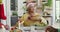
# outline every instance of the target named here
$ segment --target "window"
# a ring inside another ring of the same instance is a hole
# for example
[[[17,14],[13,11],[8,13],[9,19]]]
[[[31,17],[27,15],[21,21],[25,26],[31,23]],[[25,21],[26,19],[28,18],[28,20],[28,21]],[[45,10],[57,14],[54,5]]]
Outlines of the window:
[[[11,11],[16,11],[17,3],[17,1],[16,0],[12,0],[10,1],[11,5]]]

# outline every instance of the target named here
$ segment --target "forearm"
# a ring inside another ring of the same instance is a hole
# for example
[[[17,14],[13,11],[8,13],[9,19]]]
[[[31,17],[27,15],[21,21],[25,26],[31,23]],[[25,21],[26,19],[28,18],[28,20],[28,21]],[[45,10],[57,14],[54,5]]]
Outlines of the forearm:
[[[35,21],[41,21],[41,19],[33,19],[33,18],[30,20]]]

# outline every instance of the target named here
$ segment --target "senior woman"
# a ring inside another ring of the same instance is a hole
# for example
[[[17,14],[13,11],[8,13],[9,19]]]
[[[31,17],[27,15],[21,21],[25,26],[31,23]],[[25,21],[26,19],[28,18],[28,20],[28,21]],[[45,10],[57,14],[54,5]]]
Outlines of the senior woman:
[[[30,2],[27,6],[27,12],[19,19],[21,24],[23,24],[23,26],[30,26],[34,24],[35,23],[39,24],[37,23],[43,23],[47,24],[46,20],[42,17],[41,18],[40,14],[36,13],[34,7],[35,6],[31,3]]]

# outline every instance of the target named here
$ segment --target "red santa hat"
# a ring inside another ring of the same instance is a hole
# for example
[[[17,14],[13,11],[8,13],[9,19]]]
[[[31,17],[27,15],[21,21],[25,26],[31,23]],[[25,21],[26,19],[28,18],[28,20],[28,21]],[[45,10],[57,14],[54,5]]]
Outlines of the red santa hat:
[[[0,4],[0,19],[1,19],[5,20],[6,18],[5,14],[4,13],[4,5],[2,4]]]

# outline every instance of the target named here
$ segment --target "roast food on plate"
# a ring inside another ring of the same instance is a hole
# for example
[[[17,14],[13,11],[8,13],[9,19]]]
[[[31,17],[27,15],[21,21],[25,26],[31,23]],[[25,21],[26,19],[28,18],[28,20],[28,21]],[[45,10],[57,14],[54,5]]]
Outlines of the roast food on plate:
[[[38,26],[43,27],[48,25],[42,22],[36,22],[35,21],[34,26]]]

